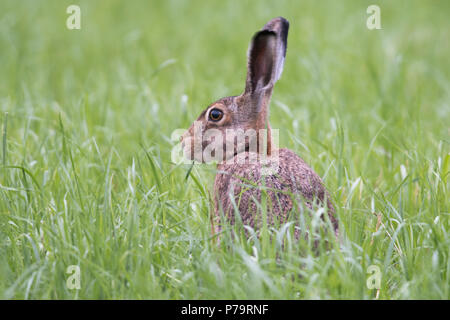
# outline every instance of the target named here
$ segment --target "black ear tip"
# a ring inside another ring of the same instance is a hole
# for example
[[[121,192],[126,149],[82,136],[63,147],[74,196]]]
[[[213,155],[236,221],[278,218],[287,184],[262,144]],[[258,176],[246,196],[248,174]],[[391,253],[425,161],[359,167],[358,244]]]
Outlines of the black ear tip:
[[[280,21],[280,26],[281,24],[279,35],[280,33],[280,37],[285,46],[284,55],[286,54],[287,40],[289,28],[289,21],[282,17],[279,17]]]
[[[288,33],[289,29],[289,21],[283,17],[280,16],[271,20],[264,26],[262,30],[269,31],[273,32],[279,36],[284,44],[288,43],[287,42]]]
[[[289,24],[288,20],[283,17],[280,16],[271,20],[264,26],[262,30],[267,30],[275,32],[281,35],[286,34],[288,33],[289,25]]]
[[[283,28],[284,29],[288,30],[289,28],[289,21],[283,17],[279,16],[281,17],[276,18],[279,19],[281,24],[282,24]]]

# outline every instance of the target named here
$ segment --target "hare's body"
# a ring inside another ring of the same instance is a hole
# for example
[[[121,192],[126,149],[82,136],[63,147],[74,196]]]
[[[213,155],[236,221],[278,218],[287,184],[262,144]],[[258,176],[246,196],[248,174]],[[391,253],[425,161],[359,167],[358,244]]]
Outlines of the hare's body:
[[[216,226],[216,231],[220,231],[220,218],[222,213],[231,223],[235,223],[235,207],[239,210],[243,224],[258,228],[261,224],[261,192],[265,192],[267,201],[268,223],[273,225],[275,218],[279,224],[287,221],[288,215],[291,211],[297,212],[301,210],[300,206],[301,202],[311,209],[314,201],[322,202],[326,200],[330,219],[337,233],[337,222],[333,215],[334,209],[328,193],[324,187],[320,178],[302,159],[289,149],[278,149],[278,160],[271,166],[279,168],[275,174],[262,175],[263,165],[259,162],[249,161],[250,153],[246,152],[242,156],[245,160],[245,164],[239,164],[237,160],[229,164],[219,164],[214,186],[216,222],[219,222]],[[270,165],[270,156],[269,163],[264,163],[266,167]],[[294,209],[295,203],[300,204]]]
[[[268,121],[269,105],[274,85],[281,75],[286,52],[289,24],[286,19],[281,17],[270,20],[253,38],[248,53],[247,79],[244,92],[240,95],[220,99],[209,106],[198,118],[181,139],[185,154],[188,158],[204,162],[215,160],[219,162],[214,188],[216,218],[223,216],[234,224],[235,214],[239,214],[244,224],[257,228],[261,225],[261,206],[267,206],[268,223],[286,221],[289,213],[301,210],[296,204],[301,203],[312,209],[314,203],[325,206],[336,233],[338,225],[334,216],[334,209],[329,196],[319,176],[299,157],[293,151],[286,149],[276,149],[272,142],[271,128]],[[220,227],[220,219],[216,219],[216,229]],[[264,171],[268,164],[273,169],[269,171]],[[263,201],[262,193],[267,195],[267,201]],[[256,131],[256,135],[247,134],[248,131]],[[269,159],[267,164],[260,160]]]

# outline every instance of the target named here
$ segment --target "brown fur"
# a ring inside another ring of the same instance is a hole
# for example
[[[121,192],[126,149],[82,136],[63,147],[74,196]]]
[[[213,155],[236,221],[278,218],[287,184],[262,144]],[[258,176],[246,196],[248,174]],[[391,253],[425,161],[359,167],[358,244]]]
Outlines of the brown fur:
[[[258,154],[250,152],[248,148],[249,141],[245,141],[245,147],[235,145],[233,154],[226,156],[225,151],[223,160],[234,159],[241,157],[245,158],[245,163],[222,163],[217,166],[218,171],[214,182],[216,226],[216,231],[220,230],[220,219],[221,211],[231,223],[235,223],[235,205],[238,209],[240,216],[244,224],[257,228],[261,226],[261,211],[257,203],[261,202],[261,186],[267,190],[267,200],[268,223],[274,223],[276,218],[280,223],[286,221],[290,212],[299,210],[293,206],[296,201],[304,203],[308,208],[312,208],[314,201],[327,207],[327,212],[336,234],[338,233],[338,223],[334,216],[335,211],[329,196],[319,176],[298,156],[293,151],[286,149],[274,149],[270,134],[271,130],[268,120],[268,109],[274,85],[280,76],[282,71],[287,45],[287,39],[289,24],[284,18],[278,17],[270,21],[253,37],[248,54],[248,68],[245,91],[239,96],[222,98],[210,105],[197,119],[201,124],[202,133],[209,129],[219,129],[225,137],[227,129],[267,129],[267,149],[261,153],[263,143],[257,135]],[[275,163],[274,157],[278,155],[278,172],[270,175],[262,175],[263,164],[259,161],[249,161],[253,158],[261,159],[260,154],[270,159],[269,163]],[[223,111],[224,117],[218,122],[209,121],[208,114],[212,108],[217,108]],[[182,137],[183,145],[190,143],[193,151],[194,139],[194,130],[192,126]],[[203,150],[210,142],[200,141]]]
[[[293,207],[293,196],[299,202],[303,202],[308,208],[312,209],[314,199],[323,202],[326,198],[329,217],[337,234],[338,224],[334,216],[334,209],[328,193],[324,187],[321,179],[302,159],[289,149],[279,149],[279,170],[277,174],[264,176],[261,175],[261,164],[249,161],[250,152],[245,153],[246,164],[219,164],[214,184],[215,204],[216,217],[220,217],[221,211],[230,222],[235,223],[235,205],[239,210],[242,222],[247,225],[257,228],[261,226],[261,211],[258,206],[261,202],[261,188],[256,187],[252,184],[259,186],[264,185],[267,194],[268,208],[268,223],[273,224],[276,218],[279,223],[286,222],[291,209],[302,209]],[[220,220],[216,218],[216,231],[220,231]],[[234,197],[230,198],[231,193]]]

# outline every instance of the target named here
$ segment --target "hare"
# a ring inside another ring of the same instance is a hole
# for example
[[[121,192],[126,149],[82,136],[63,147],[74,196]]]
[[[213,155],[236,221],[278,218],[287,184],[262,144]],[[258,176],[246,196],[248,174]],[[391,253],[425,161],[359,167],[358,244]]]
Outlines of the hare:
[[[262,214],[261,196],[263,191],[267,198],[266,206],[268,223],[272,223],[277,219],[281,222],[286,221],[290,212],[296,210],[294,196],[311,209],[314,203],[325,206],[336,235],[338,234],[338,223],[334,216],[335,211],[329,195],[320,178],[302,159],[289,149],[277,149],[272,142],[271,128],[268,122],[268,108],[274,85],[281,75],[286,54],[289,23],[286,19],[279,17],[271,20],[258,32],[253,36],[248,52],[247,78],[244,91],[241,95],[222,98],[208,106],[189,129],[180,137],[186,158],[205,162],[205,151],[214,149],[215,156],[218,163],[214,185],[215,221],[215,232],[221,231],[220,220],[223,216],[233,224],[238,213],[243,223],[257,229],[261,226]],[[263,134],[245,134],[246,130],[252,130]],[[268,174],[263,171],[268,167],[276,169]]]

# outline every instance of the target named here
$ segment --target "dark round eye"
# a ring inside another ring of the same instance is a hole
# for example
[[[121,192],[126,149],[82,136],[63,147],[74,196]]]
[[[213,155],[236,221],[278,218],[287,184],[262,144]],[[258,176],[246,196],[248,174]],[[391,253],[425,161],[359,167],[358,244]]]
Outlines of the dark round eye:
[[[216,122],[221,120],[223,116],[223,112],[221,110],[217,109],[212,109],[209,114],[209,119]]]

